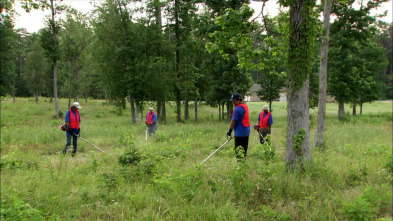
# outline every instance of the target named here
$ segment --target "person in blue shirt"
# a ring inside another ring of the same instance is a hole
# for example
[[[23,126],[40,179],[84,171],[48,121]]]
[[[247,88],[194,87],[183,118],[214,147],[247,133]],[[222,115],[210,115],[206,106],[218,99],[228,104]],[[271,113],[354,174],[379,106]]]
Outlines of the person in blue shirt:
[[[80,123],[81,119],[80,118],[79,109],[81,109],[81,107],[78,102],[74,102],[70,109],[66,111],[65,122],[65,123],[67,142],[63,150],[63,154],[66,154],[68,148],[71,144],[71,136],[73,139],[73,149],[72,154],[73,158],[76,154],[77,150],[77,139],[80,133]]]
[[[229,131],[228,130],[227,136],[232,136],[232,130],[236,131],[234,135],[235,139],[235,149],[236,157],[239,159],[246,157],[247,153],[249,137],[250,133],[250,127],[249,112],[248,107],[245,103],[244,105],[242,97],[239,93],[234,93],[229,101],[232,101],[235,106],[233,113]]]
[[[146,125],[148,129],[148,133],[150,137],[152,133],[155,135],[157,128],[157,116],[155,112],[154,111],[153,107],[150,107],[146,117]]]

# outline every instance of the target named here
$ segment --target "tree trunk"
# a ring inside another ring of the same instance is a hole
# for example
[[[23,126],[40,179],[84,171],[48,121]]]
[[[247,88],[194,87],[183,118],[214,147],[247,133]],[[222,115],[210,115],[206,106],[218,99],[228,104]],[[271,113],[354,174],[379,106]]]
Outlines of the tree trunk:
[[[132,120],[132,122],[135,126],[137,122],[136,123],[135,107],[135,105],[134,100],[130,94],[129,101],[130,99],[130,105]]]
[[[294,91],[292,96],[290,92],[288,95],[287,112],[287,127],[286,150],[286,158],[285,162],[292,169],[299,167],[304,168],[304,161],[311,164],[312,162],[310,146],[309,133],[309,99],[308,95],[309,85],[309,80],[307,79],[304,84],[300,89]],[[305,133],[301,143],[295,143],[295,136],[299,136],[301,130],[303,130]],[[292,90],[291,85],[289,90]]]
[[[288,167],[293,170],[297,168],[305,169],[305,165],[312,166],[312,160],[310,147],[309,130],[309,73],[311,64],[307,64],[309,54],[303,54],[300,59],[296,53],[296,52],[305,48],[309,48],[313,40],[314,39],[309,39],[303,29],[304,27],[311,28],[307,25],[311,25],[308,20],[304,19],[309,15],[312,8],[307,1],[299,0],[293,0],[290,6],[290,23],[289,52],[289,59],[291,68],[289,73],[288,80],[289,89],[287,107],[287,126],[286,149],[286,155],[285,162]],[[300,64],[301,59],[305,63]]]
[[[227,102],[227,122],[230,122],[232,118],[231,114],[233,109],[232,110],[233,104],[232,102]]]
[[[221,106],[219,103],[218,106],[219,107],[218,110],[218,119],[221,120]]]
[[[53,61],[53,73],[54,91],[55,109],[55,118],[58,119],[59,119],[59,115],[58,98],[57,79],[57,58],[54,58]],[[56,31],[55,22],[55,16],[56,12],[55,12],[53,0],[50,0],[51,10],[51,15],[52,19],[51,24],[51,33],[53,41],[53,42],[56,42],[56,36],[55,29]],[[54,43],[53,48],[54,46],[54,53],[57,54],[57,47],[56,43]]]
[[[55,115],[56,119],[59,119],[59,111],[58,102],[57,85],[57,61],[55,58],[54,63],[53,73],[54,79],[54,93],[55,109]]]
[[[162,118],[165,122],[166,120],[166,104],[164,99],[162,102]]]
[[[332,0],[325,0],[324,7],[324,14],[323,12],[324,20],[323,22],[324,26],[324,31],[322,40],[321,51],[320,69],[319,82],[319,95],[318,108],[317,129],[315,135],[314,143],[314,147],[324,147],[324,134],[325,130],[326,108],[326,100],[327,96],[326,92],[327,88],[327,78],[328,56],[329,43],[330,25],[330,19]]]
[[[189,108],[188,93],[188,89],[186,89],[185,92],[184,107],[184,118],[186,122],[189,118]]]
[[[338,110],[338,116],[340,120],[342,120],[344,116],[345,112],[344,105],[344,103],[341,98],[339,101],[338,99],[338,107],[339,105]]]
[[[222,105],[221,112],[222,110],[222,116],[221,114],[222,118],[223,122],[225,119],[225,103],[220,104]]]
[[[35,103],[38,103],[38,91],[35,91],[34,95],[35,93]]]
[[[355,103],[352,108],[352,115],[355,116],[356,114],[356,109],[357,105]]]
[[[68,104],[68,108],[69,110],[71,106],[72,92],[72,81],[70,77],[69,80],[69,99]]]
[[[198,99],[195,99],[195,122],[198,123]]]
[[[176,96],[177,116],[177,123],[181,123],[181,100],[179,84],[180,84],[180,36],[179,17],[179,1],[181,0],[175,0],[175,27],[176,47],[176,62],[175,67],[177,75],[177,82],[175,85]]]
[[[361,99],[359,104],[360,110],[360,115],[362,115],[362,111],[363,103]]]
[[[271,113],[272,107],[272,100],[270,98],[269,103],[269,110]]]

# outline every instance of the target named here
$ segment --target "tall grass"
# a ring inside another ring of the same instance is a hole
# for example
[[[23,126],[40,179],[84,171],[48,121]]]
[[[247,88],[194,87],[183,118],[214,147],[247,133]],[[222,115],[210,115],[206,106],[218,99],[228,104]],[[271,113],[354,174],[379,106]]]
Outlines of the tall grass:
[[[6,220],[34,219],[39,220],[347,220],[359,220],[389,218],[392,213],[391,191],[392,179],[392,128],[391,103],[379,103],[365,104],[363,116],[347,116],[346,121],[339,121],[336,115],[338,106],[329,103],[326,128],[326,150],[312,149],[313,165],[305,172],[297,171],[291,172],[284,166],[286,115],[285,103],[273,103],[274,124],[272,131],[273,149],[267,149],[261,145],[255,131],[251,134],[247,160],[240,163],[236,162],[232,141],[201,166],[200,162],[225,141],[228,122],[218,121],[218,109],[199,105],[200,123],[194,123],[192,113],[189,122],[176,124],[174,107],[167,107],[168,119],[166,124],[158,124],[157,136],[145,139],[145,124],[132,125],[129,107],[120,116],[115,108],[100,101],[90,100],[82,105],[81,136],[109,153],[104,155],[80,139],[77,156],[73,158],[68,154],[64,156],[60,153],[65,144],[65,135],[59,128],[64,120],[53,119],[53,104],[44,100],[37,104],[28,99],[18,98],[14,104],[10,98],[3,98],[1,106],[1,219]],[[252,124],[256,123],[262,103],[249,103]],[[311,134],[315,131],[315,110],[311,110]],[[60,99],[60,107],[65,114],[67,100]]]

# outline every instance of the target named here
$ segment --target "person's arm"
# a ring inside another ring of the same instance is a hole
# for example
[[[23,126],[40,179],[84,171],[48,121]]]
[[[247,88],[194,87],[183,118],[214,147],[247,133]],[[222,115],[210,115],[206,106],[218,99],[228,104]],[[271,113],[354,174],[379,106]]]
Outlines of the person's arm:
[[[158,114],[154,113],[153,118],[153,122],[156,123],[157,123],[157,115]]]
[[[68,109],[66,112],[65,120],[65,124],[69,127],[70,127],[70,112]]]

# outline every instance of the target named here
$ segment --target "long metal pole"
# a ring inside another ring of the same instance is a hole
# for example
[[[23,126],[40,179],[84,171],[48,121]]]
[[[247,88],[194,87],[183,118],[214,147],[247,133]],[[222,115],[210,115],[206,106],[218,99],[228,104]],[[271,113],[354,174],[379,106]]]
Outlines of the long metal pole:
[[[218,148],[204,160],[199,164],[201,165],[206,161],[220,149],[226,144],[234,137],[232,135],[227,141]]]
[[[102,152],[106,154],[107,153],[93,144],[89,142],[83,138],[78,135],[75,135],[80,138],[84,141],[91,145]]]

